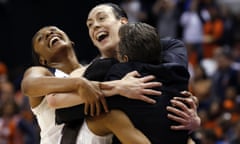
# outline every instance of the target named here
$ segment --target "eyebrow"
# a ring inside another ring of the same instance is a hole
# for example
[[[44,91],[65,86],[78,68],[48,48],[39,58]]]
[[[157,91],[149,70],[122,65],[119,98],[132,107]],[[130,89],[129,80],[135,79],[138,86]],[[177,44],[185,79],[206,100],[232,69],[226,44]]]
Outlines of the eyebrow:
[[[100,11],[96,13],[96,17],[97,17],[101,14],[105,12]],[[90,21],[94,21],[90,18],[88,18],[86,22],[86,23]]]

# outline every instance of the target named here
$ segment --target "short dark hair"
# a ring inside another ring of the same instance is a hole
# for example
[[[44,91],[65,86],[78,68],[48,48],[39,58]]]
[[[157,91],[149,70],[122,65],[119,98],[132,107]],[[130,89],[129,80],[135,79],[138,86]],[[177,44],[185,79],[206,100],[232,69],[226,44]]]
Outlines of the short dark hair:
[[[40,56],[35,50],[34,43],[34,42],[37,37],[37,36],[39,33],[39,31],[35,33],[32,38],[32,61],[33,59],[32,63],[33,65],[38,66],[42,66],[47,67],[43,65],[39,62]],[[41,28],[40,29],[40,30],[44,28],[49,27],[50,26],[45,26]]]
[[[99,4],[96,6],[102,5],[106,5],[112,8],[113,12],[114,16],[115,14],[116,19],[118,19],[123,18],[123,17],[128,19],[127,13],[120,7],[116,4],[112,3],[101,3],[103,4]]]
[[[32,39],[32,57],[33,63],[32,64],[36,66],[44,66],[39,62],[40,56],[35,50],[34,47],[34,40],[36,39],[37,33],[35,33]]]
[[[120,42],[119,43],[119,53],[121,56],[126,55],[128,56],[129,61],[137,61],[151,63],[157,63],[161,62],[160,56],[162,50],[160,42],[160,37],[157,32],[156,28],[155,28],[148,24],[140,22],[136,22],[138,23],[130,23],[122,25],[119,31]]]

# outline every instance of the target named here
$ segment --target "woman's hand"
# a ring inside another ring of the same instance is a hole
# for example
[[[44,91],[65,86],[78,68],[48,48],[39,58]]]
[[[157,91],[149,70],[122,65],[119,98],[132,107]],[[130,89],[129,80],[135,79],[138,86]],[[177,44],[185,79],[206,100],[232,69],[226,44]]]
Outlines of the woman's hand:
[[[155,77],[151,75],[143,77],[140,78],[140,74],[136,71],[132,71],[134,72],[130,72],[124,76],[121,80],[116,81],[112,81],[112,82],[111,86],[109,81],[108,85],[107,83],[103,83],[101,84],[101,88],[105,96],[110,96],[118,94],[119,94],[128,98],[131,99],[141,100],[146,102],[149,103],[156,103],[156,101],[148,97],[147,95],[151,95],[160,96],[161,94],[161,92],[156,90],[151,89],[151,88],[160,87],[162,83],[158,82],[150,82],[155,79]]]
[[[81,77],[82,81],[83,81],[81,85],[79,85],[79,87],[77,91],[78,95],[82,98],[85,104],[84,112],[86,115],[90,114],[91,116],[98,115],[101,113],[102,109],[103,108],[105,112],[108,112],[108,108],[103,94],[100,88],[100,82],[92,81],[90,81],[82,77]],[[81,67],[73,71],[70,75],[72,77],[78,77],[82,76],[84,72],[86,69],[86,67],[84,68]]]
[[[180,123],[180,125],[171,126],[171,129],[176,130],[189,130],[190,133],[199,128],[201,123],[201,120],[197,113],[198,101],[198,99],[189,92],[185,91],[181,92],[185,97],[174,97],[171,101],[172,106],[168,106],[167,109],[170,112],[174,114],[168,114],[168,118],[172,120]]]
[[[104,96],[99,86],[99,82],[91,81],[87,81],[89,80],[85,79],[85,84],[80,86],[78,91],[78,95],[82,97],[83,97],[85,105],[84,111],[86,115],[90,113],[91,116],[98,115],[101,113],[102,106],[105,112],[108,112],[107,104],[105,100]]]

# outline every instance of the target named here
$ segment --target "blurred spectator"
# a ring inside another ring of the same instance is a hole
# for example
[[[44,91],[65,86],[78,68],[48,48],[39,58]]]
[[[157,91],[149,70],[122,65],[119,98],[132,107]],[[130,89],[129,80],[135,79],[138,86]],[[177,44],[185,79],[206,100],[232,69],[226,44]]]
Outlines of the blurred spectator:
[[[147,18],[147,14],[143,11],[142,6],[142,4],[140,0],[123,0],[120,4],[120,6],[124,9],[127,14],[129,22],[134,22],[145,21]]]
[[[157,19],[156,27],[157,27],[159,33],[162,38],[167,37],[171,37],[176,38],[177,36],[177,30],[179,22],[179,14],[176,8],[176,4],[174,0],[156,0],[155,4],[153,6],[153,15],[156,15]]]
[[[12,100],[8,100],[3,103],[1,111],[2,111],[2,117],[0,117],[0,143],[3,144],[24,144],[24,138],[21,132],[19,127],[18,126],[20,119],[19,114],[18,116],[19,109],[16,103]]]
[[[238,41],[234,41],[232,52],[234,61],[239,64],[240,62],[240,40]],[[239,68],[240,70],[240,65]]]
[[[234,133],[235,131],[234,137],[230,142],[229,144],[240,144],[240,121],[238,121],[236,125],[236,127],[234,127]]]
[[[14,85],[9,81],[7,80],[0,83],[0,107],[5,101],[9,100],[14,99],[14,92],[15,94]]]
[[[220,6],[220,15],[223,21],[223,34],[219,41],[219,44],[222,46],[227,46],[232,47],[233,43],[233,37],[232,32],[233,34],[233,29],[234,21],[232,12],[230,10],[229,6],[223,4],[221,5]]]
[[[27,100],[25,96],[21,95],[21,93],[20,92],[16,93],[13,83],[8,80],[0,82],[0,120],[1,126],[0,131],[3,132],[2,134],[4,138],[1,138],[0,142],[0,144],[4,144],[5,143],[1,143],[1,140],[6,141],[10,143],[16,144],[20,143],[29,144],[36,144],[37,142],[36,124],[34,120],[33,115],[30,109],[30,107]],[[19,141],[15,143],[15,139],[19,139]]]
[[[0,110],[2,115],[1,114],[0,121],[0,144],[37,144],[36,133],[34,130],[33,126],[23,119],[21,114],[20,113],[20,108],[17,104],[13,99],[8,99],[10,100],[5,101],[2,106]]]
[[[205,23],[203,29],[204,27],[204,36],[203,43],[204,41],[203,46],[204,56],[205,58],[209,58],[213,57],[213,52],[218,46],[219,48],[220,42],[219,44],[221,37],[222,39],[223,33],[223,21],[220,17],[219,12],[217,5],[210,5],[208,8],[208,9],[210,16],[210,20]]]
[[[217,138],[213,130],[209,129],[203,129],[199,131],[198,132],[196,138],[197,136],[197,144],[216,144]]]
[[[234,42],[238,42],[239,44],[240,38],[240,26],[239,28],[240,22],[240,12],[236,14],[234,20],[233,26],[233,30],[231,31],[233,31],[232,35]]]
[[[225,100],[226,96],[226,92],[228,87],[231,87],[238,91],[239,85],[238,79],[239,79],[238,71],[233,68],[232,66],[233,62],[231,53],[229,50],[222,48],[217,48],[214,53],[214,57],[217,63],[217,69],[214,75],[213,76],[213,93],[214,98],[220,101],[220,105]]]
[[[189,62],[193,65],[195,65],[200,62],[203,56],[202,43],[203,45],[203,24],[210,19],[210,16],[207,10],[205,9],[201,9],[200,5],[198,0],[192,0],[190,4],[190,5],[189,9],[182,14],[180,19],[180,23],[183,28],[183,41],[185,42],[188,52],[189,58]]]
[[[199,107],[200,111],[202,109],[207,110],[209,107],[210,103],[209,98],[211,94],[211,90],[212,84],[211,78],[208,77],[204,68],[204,67],[199,64],[194,67],[193,76],[190,81],[190,86],[191,90],[196,97],[198,98],[199,102]]]

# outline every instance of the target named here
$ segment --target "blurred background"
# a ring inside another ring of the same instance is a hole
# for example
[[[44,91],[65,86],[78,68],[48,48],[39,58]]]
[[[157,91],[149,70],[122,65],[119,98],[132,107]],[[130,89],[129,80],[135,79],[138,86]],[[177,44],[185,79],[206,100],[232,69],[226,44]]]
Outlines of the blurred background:
[[[162,38],[167,37],[173,37],[181,40],[185,43],[189,58],[189,69],[191,76],[189,87],[190,91],[199,99],[200,103],[198,113],[202,121],[201,127],[190,135],[192,140],[188,144],[240,144],[240,0],[115,0],[109,1],[99,0],[97,1],[91,0],[0,0],[0,144],[9,144],[9,135],[15,133],[19,144],[39,144],[39,129],[35,118],[30,109],[27,98],[21,93],[20,86],[21,80],[25,69],[32,65],[31,50],[31,43],[32,37],[41,27],[49,25],[56,25],[65,31],[75,43],[77,55],[81,63],[87,63],[97,56],[98,52],[89,39],[87,28],[85,23],[89,10],[97,4],[104,2],[113,2],[119,5],[126,10],[130,21],[140,21],[148,23],[157,28]]]

